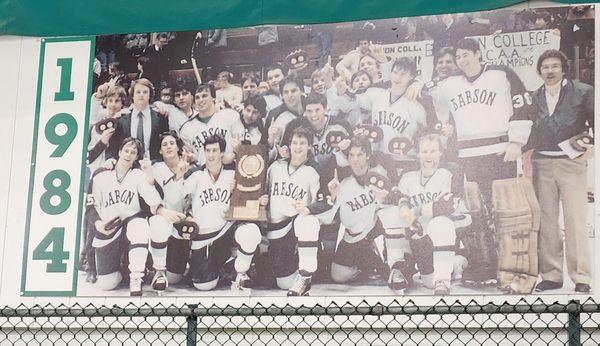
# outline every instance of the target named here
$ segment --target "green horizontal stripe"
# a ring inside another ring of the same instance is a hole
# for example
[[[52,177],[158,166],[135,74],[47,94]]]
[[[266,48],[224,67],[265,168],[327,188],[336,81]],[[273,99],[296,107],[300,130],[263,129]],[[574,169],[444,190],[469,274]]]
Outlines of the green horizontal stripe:
[[[434,14],[466,12],[497,9],[522,2],[522,0],[480,0],[476,1],[438,0],[364,0],[360,1],[340,0],[226,0],[222,1],[208,0],[178,0],[170,2],[154,0],[117,2],[113,1],[93,1],[71,0],[47,1],[23,0],[0,0],[0,34],[7,35],[40,36],[62,36],[131,33],[245,27],[266,24],[307,24],[401,17]],[[562,3],[584,3],[584,1],[571,1],[561,0]]]

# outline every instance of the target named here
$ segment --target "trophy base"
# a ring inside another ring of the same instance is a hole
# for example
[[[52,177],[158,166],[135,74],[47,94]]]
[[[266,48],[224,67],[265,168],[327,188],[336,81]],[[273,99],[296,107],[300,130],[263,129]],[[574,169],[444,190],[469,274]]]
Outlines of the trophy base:
[[[247,201],[246,206],[233,206],[226,212],[225,217],[226,220],[254,221],[260,221],[262,222],[267,221],[267,214],[265,206],[260,206],[257,201]]]

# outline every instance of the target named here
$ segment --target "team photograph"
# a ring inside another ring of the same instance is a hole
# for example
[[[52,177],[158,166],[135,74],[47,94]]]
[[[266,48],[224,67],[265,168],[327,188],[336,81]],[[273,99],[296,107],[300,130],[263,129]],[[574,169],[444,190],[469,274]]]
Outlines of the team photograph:
[[[478,12],[313,25],[269,25],[243,28],[96,36],[93,89],[90,98],[83,221],[81,227],[77,296],[290,296],[400,296],[593,294],[595,226],[594,181],[594,5]]]

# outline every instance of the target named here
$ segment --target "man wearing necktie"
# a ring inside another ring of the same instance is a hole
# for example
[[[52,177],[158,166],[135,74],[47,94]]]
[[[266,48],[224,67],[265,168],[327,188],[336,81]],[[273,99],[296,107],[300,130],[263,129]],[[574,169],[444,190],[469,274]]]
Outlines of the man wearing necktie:
[[[150,108],[150,101],[153,97],[154,93],[154,88],[151,82],[144,78],[132,82],[130,90],[130,95],[132,99],[132,112],[120,118],[117,125],[116,131],[109,143],[109,147],[107,151],[108,157],[116,158],[120,144],[125,138],[130,137],[139,139],[144,145],[144,156],[149,155],[151,160],[155,160],[160,158],[159,134],[169,130],[168,119],[160,115],[154,110]]]

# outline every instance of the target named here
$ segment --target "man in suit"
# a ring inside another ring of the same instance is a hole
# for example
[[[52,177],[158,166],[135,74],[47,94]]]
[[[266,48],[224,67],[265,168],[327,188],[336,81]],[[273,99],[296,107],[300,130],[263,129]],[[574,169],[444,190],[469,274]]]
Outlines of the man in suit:
[[[117,124],[115,133],[111,138],[107,152],[107,157],[116,158],[119,147],[124,138],[131,137],[139,139],[143,144],[144,157],[148,152],[151,160],[160,159],[160,147],[159,134],[169,130],[168,119],[160,115],[155,110],[150,108],[150,101],[154,96],[154,87],[148,79],[142,78],[131,83],[130,92],[130,97],[132,98],[131,113],[120,118]]]
[[[586,230],[588,161],[593,155],[593,148],[591,144],[579,144],[587,150],[576,157],[569,157],[558,144],[580,134],[588,134],[590,129],[594,129],[594,90],[592,86],[573,80],[567,79],[568,67],[567,58],[564,53],[556,50],[547,50],[538,58],[537,71],[545,83],[533,95],[533,100],[539,106],[528,145],[534,149],[533,160],[533,181],[541,211],[541,222],[539,234],[539,267],[542,280],[536,287],[537,293],[563,287],[563,257],[566,256],[567,273],[574,283],[576,293],[589,293],[591,289],[593,262],[588,244],[590,240]],[[564,236],[559,226],[559,204],[562,204],[564,223]]]

